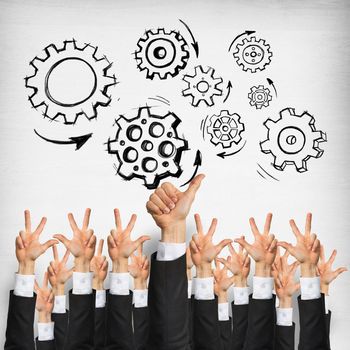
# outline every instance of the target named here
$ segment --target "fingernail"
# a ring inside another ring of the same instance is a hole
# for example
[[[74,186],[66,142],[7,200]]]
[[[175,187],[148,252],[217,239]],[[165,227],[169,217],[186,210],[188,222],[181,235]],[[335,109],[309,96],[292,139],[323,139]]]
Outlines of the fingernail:
[[[177,202],[177,198],[175,197],[173,197],[172,200],[176,203]]]
[[[170,212],[169,208],[165,207],[167,208],[164,208],[163,212],[169,214],[167,213],[171,213]]]
[[[170,204],[170,209],[174,209],[175,208],[175,204],[173,203]]]

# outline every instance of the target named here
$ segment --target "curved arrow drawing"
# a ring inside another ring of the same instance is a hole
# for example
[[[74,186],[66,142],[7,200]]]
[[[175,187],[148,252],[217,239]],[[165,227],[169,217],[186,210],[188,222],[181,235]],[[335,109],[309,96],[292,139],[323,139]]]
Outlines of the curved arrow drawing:
[[[232,153],[226,153],[225,151],[217,154],[217,156],[223,158],[221,159],[225,159],[225,157],[231,156],[236,154],[243,149],[246,144],[247,141],[245,139],[244,143],[241,148],[240,148],[236,151]]]
[[[202,155],[200,151],[201,150],[197,150],[195,160],[193,165],[195,166],[195,170],[191,178],[185,183],[180,186],[181,187],[182,187],[190,183],[196,175],[198,171],[198,168],[201,166],[202,162]]]
[[[66,145],[71,144],[75,144],[76,146],[75,150],[79,150],[91,137],[93,135],[92,133],[84,135],[72,137],[69,137],[69,140],[63,141],[65,140],[55,140],[49,139],[41,135],[34,129],[35,134],[45,141],[56,144]]]
[[[230,94],[231,88],[232,88],[232,84],[230,80],[229,81],[227,85],[227,87],[228,91],[226,96],[224,100],[223,99],[223,103],[225,103]]]
[[[250,35],[255,33],[255,31],[246,30],[246,31],[242,33],[235,37],[233,41],[231,43],[229,47],[228,52],[230,51],[235,41],[239,38],[244,35]]]
[[[191,36],[192,40],[192,42],[191,44],[195,51],[196,55],[197,59],[199,55],[199,49],[198,42],[196,41],[194,36],[192,32],[189,27],[183,20],[179,19],[179,20],[186,28]]]
[[[272,86],[274,89],[276,97],[277,97],[277,91],[273,81],[271,79],[267,78],[267,80],[268,84]]]

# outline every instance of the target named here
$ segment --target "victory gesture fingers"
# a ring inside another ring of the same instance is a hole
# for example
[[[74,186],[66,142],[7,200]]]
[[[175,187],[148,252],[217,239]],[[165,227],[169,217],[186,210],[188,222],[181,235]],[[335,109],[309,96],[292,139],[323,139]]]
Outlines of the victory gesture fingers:
[[[103,284],[107,276],[108,270],[108,261],[106,260],[106,256],[102,256],[103,250],[104,241],[105,240],[101,239],[98,246],[97,250],[97,254],[95,255],[91,261],[90,265],[90,269],[93,273],[93,289],[98,290],[103,290]]]
[[[53,236],[64,244],[66,248],[70,251],[75,258],[75,272],[90,272],[90,263],[94,255],[96,243],[96,237],[93,230],[89,228],[89,223],[90,219],[91,209],[87,208],[85,212],[82,226],[79,228],[72,213],[68,213],[68,218],[71,228],[73,232],[73,238],[70,240],[60,233]]]
[[[109,255],[112,261],[113,265],[112,272],[128,272],[128,259],[131,255],[143,242],[150,239],[150,236],[143,235],[133,242],[130,237],[136,221],[137,216],[134,214],[132,215],[128,224],[125,229],[123,229],[119,210],[115,208],[114,212],[116,228],[111,230],[110,234],[107,238]]]
[[[54,295],[53,291],[49,288],[48,283],[48,274],[46,271],[43,280],[43,284],[41,288],[35,280],[34,289],[37,295],[36,302],[36,308],[39,314],[39,322],[43,323],[47,323],[51,322],[51,315],[54,305]]]
[[[24,211],[25,217],[25,230],[20,231],[20,232],[16,239],[16,256],[19,263],[19,267],[18,274],[34,274],[35,260],[41,255],[49,248],[54,245],[58,243],[57,240],[53,239],[49,240],[43,244],[40,243],[39,240],[41,234],[45,226],[47,220],[44,216],[40,222],[36,229],[32,232],[31,222],[31,218],[29,210]]]

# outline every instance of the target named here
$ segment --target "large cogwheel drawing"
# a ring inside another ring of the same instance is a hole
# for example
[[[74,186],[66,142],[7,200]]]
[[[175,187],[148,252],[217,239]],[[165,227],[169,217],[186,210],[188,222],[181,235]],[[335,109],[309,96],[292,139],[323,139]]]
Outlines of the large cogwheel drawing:
[[[77,120],[79,116],[83,115],[90,120],[97,117],[97,108],[100,106],[107,106],[111,103],[111,98],[108,94],[108,88],[116,83],[116,79],[114,75],[108,75],[108,71],[112,64],[108,60],[105,56],[99,56],[97,53],[98,48],[88,44],[79,47],[74,39],[72,41],[63,41],[63,47],[59,48],[55,45],[51,44],[44,49],[45,57],[35,57],[30,63],[34,70],[34,74],[25,78],[25,86],[32,89],[33,93],[29,97],[29,101],[34,108],[42,107],[44,117],[54,120],[62,116],[65,124],[74,124]]]
[[[254,36],[249,39],[245,38],[241,43],[236,46],[236,51],[232,54],[236,60],[237,64],[245,71],[249,71],[253,73],[264,70],[267,65],[271,62],[272,53],[270,50],[270,45],[266,43],[264,39],[257,40]]]
[[[269,89],[264,87],[263,85],[256,86],[254,86],[250,89],[250,93],[248,93],[248,97],[250,101],[250,105],[255,107],[257,109],[262,109],[262,107],[267,107],[269,106],[269,102],[272,100],[272,96]]]
[[[223,78],[214,76],[215,70],[209,66],[205,71],[201,65],[195,67],[195,71],[193,75],[184,75],[183,79],[188,85],[187,89],[182,91],[183,96],[191,96],[192,100],[191,104],[196,107],[203,101],[207,106],[214,106],[214,96],[221,96],[223,92],[219,85],[223,82]]]
[[[242,138],[241,134],[245,129],[244,124],[240,122],[240,117],[237,113],[231,114],[226,110],[222,110],[219,115],[213,115],[210,117],[209,124],[207,127],[207,132],[211,137],[211,143],[216,146],[220,143],[223,148],[229,148],[233,143],[238,144]]]
[[[163,80],[170,76],[175,77],[180,71],[186,67],[189,56],[188,44],[179,32],[172,31],[166,32],[164,28],[161,28],[155,31],[147,30],[143,38],[140,38],[137,44],[138,48],[135,52],[135,58],[137,62],[137,66],[140,71],[146,71],[146,78],[153,80],[156,75]]]
[[[268,131],[267,139],[259,144],[263,153],[271,153],[274,159],[272,165],[279,170],[284,170],[287,164],[294,165],[299,173],[307,171],[307,163],[310,158],[319,158],[323,155],[324,151],[319,148],[319,143],[327,141],[326,134],[321,131],[315,129],[315,119],[307,111],[300,115],[296,115],[294,108],[285,108],[280,113],[280,118],[275,121],[271,119],[267,119],[264,124]]]
[[[155,189],[159,184],[161,180],[167,177],[180,177],[182,170],[180,164],[181,158],[184,151],[188,150],[188,145],[187,141],[179,137],[177,128],[181,121],[174,113],[170,112],[162,116],[152,114],[150,107],[140,107],[136,117],[128,119],[123,116],[116,120],[116,124],[118,128],[115,138],[107,140],[108,153],[116,155],[118,162],[116,165],[117,173],[126,180],[131,180],[134,178],[142,179],[147,189]]]

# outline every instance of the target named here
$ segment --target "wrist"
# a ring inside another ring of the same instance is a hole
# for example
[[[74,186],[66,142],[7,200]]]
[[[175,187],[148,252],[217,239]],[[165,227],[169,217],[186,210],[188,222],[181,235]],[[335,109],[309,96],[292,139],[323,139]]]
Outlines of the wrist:
[[[35,261],[31,260],[29,261],[24,261],[19,263],[18,272],[18,274],[25,275],[34,275],[35,269]]]
[[[113,261],[112,266],[112,272],[115,273],[127,273],[128,271],[128,258],[120,258],[122,259],[117,259]]]
[[[184,243],[186,240],[186,221],[184,220],[180,220],[182,221],[179,221],[174,224],[167,225],[167,226],[162,228],[161,236],[161,240],[162,242],[171,243]]]
[[[329,284],[322,284],[321,282],[321,293],[323,293],[325,295],[329,295]]]
[[[236,277],[235,275],[235,287],[239,287],[242,288],[247,287],[247,279],[241,276],[237,275]]]
[[[51,317],[51,312],[44,311],[40,311],[38,315],[38,322],[41,323],[50,323],[52,322]]]
[[[65,284],[58,284],[53,288],[54,294],[56,296],[65,295]]]
[[[101,281],[97,279],[94,278],[92,284],[92,288],[95,290],[104,290],[103,281]]]
[[[188,269],[186,270],[187,276],[187,280],[192,280],[192,269]]]
[[[302,263],[300,269],[301,267],[301,277],[315,277],[317,276],[316,269],[316,265],[308,263]]]
[[[145,280],[141,279],[134,279],[134,289],[139,290],[143,290],[147,289],[147,282]]]
[[[271,265],[269,265],[263,262],[257,262],[255,265],[255,276],[260,277],[271,277]]]
[[[218,297],[218,301],[219,305],[221,303],[227,303],[228,301],[228,296],[226,291],[224,291],[226,292],[222,291],[217,295]]]
[[[284,297],[279,299],[279,308],[292,308],[292,297]]]
[[[197,266],[196,269],[196,277],[199,278],[206,278],[211,277],[213,276],[212,267],[210,263],[206,264],[202,264]]]
[[[75,266],[74,271],[77,272],[85,273],[90,272],[90,261],[89,261],[84,258],[75,258]]]

